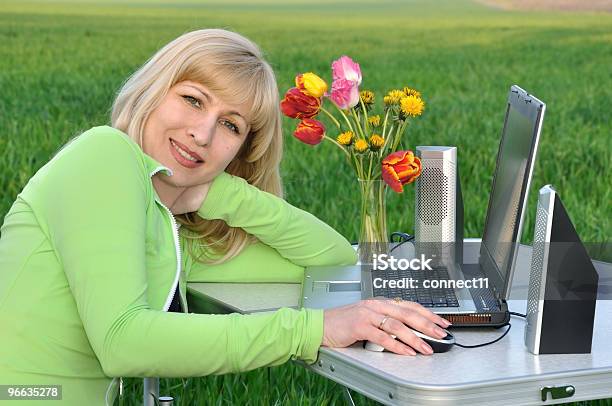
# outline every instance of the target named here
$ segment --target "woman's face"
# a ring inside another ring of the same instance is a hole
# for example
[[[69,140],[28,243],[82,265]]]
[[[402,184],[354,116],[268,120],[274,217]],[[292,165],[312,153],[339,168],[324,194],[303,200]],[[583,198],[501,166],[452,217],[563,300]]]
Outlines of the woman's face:
[[[174,172],[172,176],[162,176],[158,179],[164,183],[165,188],[170,187],[183,188],[209,182],[222,172],[235,157],[243,144],[250,130],[247,107],[242,105],[232,105],[224,103],[210,90],[197,82],[183,81],[174,85],[159,105],[150,115],[145,125],[143,137],[143,151]]]

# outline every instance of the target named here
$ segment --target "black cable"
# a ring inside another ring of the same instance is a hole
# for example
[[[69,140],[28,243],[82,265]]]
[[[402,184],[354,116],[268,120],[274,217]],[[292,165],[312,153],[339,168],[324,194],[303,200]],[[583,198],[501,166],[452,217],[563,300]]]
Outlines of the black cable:
[[[507,323],[499,327],[502,327],[506,325],[508,326],[508,327],[504,333],[499,337],[496,339],[492,341],[475,345],[463,345],[456,342],[455,341],[455,345],[456,345],[463,348],[476,348],[492,344],[497,342],[504,338],[507,335],[511,328],[511,323]]]
[[[393,242],[393,237],[398,236],[400,241],[399,242],[398,240],[399,244],[393,247],[389,252],[393,251],[405,243],[414,240],[415,238],[414,236],[406,233],[400,232],[393,232],[390,237],[391,242]]]
[[[518,316],[519,317],[526,318],[526,315],[524,314],[519,313],[515,312],[509,312],[510,315]]]

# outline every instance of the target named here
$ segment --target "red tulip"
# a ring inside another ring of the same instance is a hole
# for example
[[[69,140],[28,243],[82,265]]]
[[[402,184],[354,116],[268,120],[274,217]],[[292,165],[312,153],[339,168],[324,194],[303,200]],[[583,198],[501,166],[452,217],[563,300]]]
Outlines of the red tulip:
[[[413,182],[421,173],[422,168],[420,159],[414,156],[413,152],[409,150],[407,151],[397,151],[384,158],[382,162],[382,178],[395,192],[399,193],[403,192],[403,185]]]
[[[284,114],[289,117],[298,119],[311,118],[315,116],[319,113],[321,106],[321,99],[306,94],[302,92],[297,88],[293,87],[286,92],[284,99],[280,102],[280,107],[283,113]]]
[[[325,129],[324,125],[320,122],[314,119],[304,118],[298,125],[294,132],[294,136],[301,141],[307,144],[312,145],[316,145],[320,143],[323,139],[325,134]]]

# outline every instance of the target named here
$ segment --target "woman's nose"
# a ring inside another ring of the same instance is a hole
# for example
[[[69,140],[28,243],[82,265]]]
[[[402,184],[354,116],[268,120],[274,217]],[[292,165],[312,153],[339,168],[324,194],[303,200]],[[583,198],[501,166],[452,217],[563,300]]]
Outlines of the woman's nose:
[[[192,129],[191,134],[194,138],[195,143],[200,146],[205,146],[210,145],[213,139],[216,126],[216,120],[212,119],[206,118],[197,123]]]

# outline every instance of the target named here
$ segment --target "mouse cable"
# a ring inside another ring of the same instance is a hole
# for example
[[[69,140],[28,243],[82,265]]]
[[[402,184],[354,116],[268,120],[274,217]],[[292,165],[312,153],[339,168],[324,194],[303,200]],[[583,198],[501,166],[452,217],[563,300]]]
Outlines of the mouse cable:
[[[474,345],[464,345],[457,343],[454,344],[456,345],[463,348],[475,348],[491,344],[497,342],[503,338],[507,335],[511,328],[511,323],[507,323],[499,327],[504,327],[506,324],[508,327],[506,330],[501,336],[494,340],[490,342]],[[526,315],[520,313],[514,312],[509,312],[509,314],[520,317],[525,318],[526,318]]]
[[[389,252],[391,252],[398,248],[407,242],[415,240],[415,236],[407,233],[399,232],[393,232],[390,236],[390,243],[394,243],[396,241],[393,241],[394,237],[399,237],[397,243],[399,243],[392,248],[391,248]],[[359,245],[359,243],[357,242],[351,242],[351,245]]]
[[[405,243],[414,240],[415,238],[414,236],[406,233],[400,232],[395,232],[391,233],[390,238],[391,242],[393,242],[393,237],[399,237],[399,240],[397,245],[392,248],[389,252],[393,251]]]
[[[499,337],[496,339],[492,341],[475,345],[463,345],[456,342],[455,341],[455,345],[456,345],[463,348],[476,348],[488,345],[495,343],[499,341],[507,335],[511,328],[511,323],[507,323],[499,327],[503,327],[507,325],[508,327],[504,333]]]

